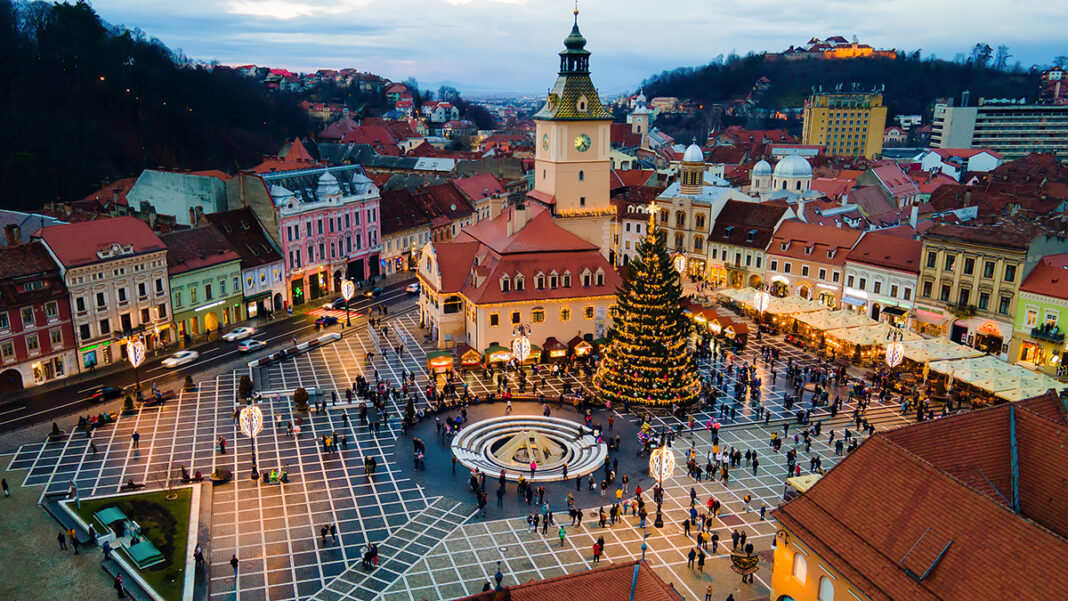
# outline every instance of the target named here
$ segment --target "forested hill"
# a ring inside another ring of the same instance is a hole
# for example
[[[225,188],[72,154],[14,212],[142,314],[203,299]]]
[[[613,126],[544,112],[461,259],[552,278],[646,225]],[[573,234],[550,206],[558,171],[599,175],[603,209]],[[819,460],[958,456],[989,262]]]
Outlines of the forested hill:
[[[277,151],[285,139],[306,133],[306,118],[293,95],[263,92],[258,83],[228,70],[216,70],[196,65],[165,47],[159,40],[146,38],[140,31],[112,28],[105,24],[87,3],[16,3],[0,0],[0,204],[0,208],[32,209],[52,200],[71,200],[89,194],[103,179],[135,175],[147,167],[230,169],[257,164],[262,154]]]
[[[1039,78],[1037,72],[994,69],[974,61],[955,62],[919,58],[918,52],[893,59],[811,60],[790,61],[766,59],[764,55],[753,55],[695,68],[682,68],[655,75],[644,82],[646,97],[673,96],[693,99],[705,104],[718,103],[746,97],[762,75],[770,80],[770,86],[760,97],[758,105],[765,108],[800,107],[814,86],[823,86],[824,91],[831,91],[840,83],[848,91],[855,82],[862,90],[885,84],[885,100],[891,114],[922,114],[930,102],[937,98],[959,98],[962,91],[969,90],[973,101],[979,97],[1034,98],[1038,88]]]

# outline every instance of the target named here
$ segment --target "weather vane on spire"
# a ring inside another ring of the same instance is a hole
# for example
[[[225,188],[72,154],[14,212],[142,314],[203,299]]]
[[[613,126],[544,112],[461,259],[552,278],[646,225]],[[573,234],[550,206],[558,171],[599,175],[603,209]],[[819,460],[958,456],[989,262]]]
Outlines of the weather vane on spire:
[[[575,23],[577,26],[577,17],[579,13],[578,6],[578,0],[575,0],[575,6],[574,11],[575,19]]]

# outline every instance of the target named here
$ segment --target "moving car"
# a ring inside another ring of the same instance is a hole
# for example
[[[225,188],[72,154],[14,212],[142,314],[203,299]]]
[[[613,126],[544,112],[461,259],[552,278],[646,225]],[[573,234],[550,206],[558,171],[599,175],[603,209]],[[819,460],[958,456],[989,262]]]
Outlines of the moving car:
[[[327,326],[334,325],[338,323],[338,319],[337,317],[326,315],[328,316],[321,316],[315,320],[315,324],[321,326]]]
[[[90,402],[100,402],[111,399],[118,398],[123,393],[122,389],[111,386],[99,386],[94,389],[89,398]]]
[[[335,300],[324,303],[322,306],[323,309],[332,310],[336,310],[345,308],[345,299],[340,297]]]
[[[242,340],[251,337],[255,330],[253,327],[243,326],[244,327],[239,327],[224,335],[223,339],[230,342]]]
[[[174,354],[162,361],[162,366],[172,368],[192,363],[199,357],[199,353],[197,351],[185,350]]]
[[[365,292],[364,296],[368,298],[374,298],[380,296],[383,291],[381,287],[377,287],[372,289]]]
[[[251,352],[265,347],[266,343],[262,341],[253,339],[246,339],[239,343],[238,348],[239,352]]]
[[[418,294],[420,290],[420,285],[417,281],[408,285],[405,290],[409,294]]]

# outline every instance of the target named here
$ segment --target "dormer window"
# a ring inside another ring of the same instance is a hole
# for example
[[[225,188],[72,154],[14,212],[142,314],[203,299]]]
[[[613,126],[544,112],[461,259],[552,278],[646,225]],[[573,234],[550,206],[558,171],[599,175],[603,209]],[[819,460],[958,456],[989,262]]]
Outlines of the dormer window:
[[[570,288],[571,284],[571,277],[570,272],[565,272],[563,276],[562,283],[562,287],[566,288]]]
[[[502,292],[510,292],[511,283],[510,278],[506,275],[501,277],[500,284]]]
[[[549,285],[550,289],[554,289],[558,287],[558,277],[554,272],[549,278]]]
[[[587,109],[587,105],[588,103],[586,98],[584,95],[579,97],[577,101],[577,110],[584,113]]]
[[[837,250],[833,249],[827,251],[827,257],[830,258],[834,258],[836,251]]]
[[[781,249],[782,251],[786,251],[788,248],[790,243],[784,242],[782,243],[781,244]]]
[[[603,286],[604,284],[604,273],[602,269],[598,269],[598,271],[596,274],[596,285],[599,286]]]
[[[517,275],[514,280],[514,286],[516,291],[522,291],[524,288],[524,277],[521,275]]]
[[[808,246],[806,247],[805,247],[804,251],[806,255],[811,255],[814,249],[814,246]]]
[[[747,232],[747,242],[753,242],[758,231],[754,229]]]
[[[724,233],[724,238],[728,238],[732,235],[734,228],[733,224],[725,228]],[[785,250],[785,247],[782,249]]]
[[[540,275],[535,276],[535,288],[538,290],[543,290],[545,287],[545,279],[544,275],[538,274]]]
[[[582,282],[583,287],[590,287],[592,280],[592,275],[588,269],[584,269],[582,273]]]

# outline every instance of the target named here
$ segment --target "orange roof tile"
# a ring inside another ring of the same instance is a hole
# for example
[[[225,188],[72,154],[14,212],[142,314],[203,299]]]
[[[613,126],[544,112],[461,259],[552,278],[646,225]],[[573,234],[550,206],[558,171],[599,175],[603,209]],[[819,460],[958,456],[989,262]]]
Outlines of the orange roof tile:
[[[621,601],[632,598],[636,601],[683,601],[684,597],[666,583],[643,560],[611,564],[590,570],[579,571],[565,575],[508,587],[501,591],[491,591],[465,598],[459,601]],[[631,597],[631,587],[634,580],[635,564],[639,564],[633,597]]]

